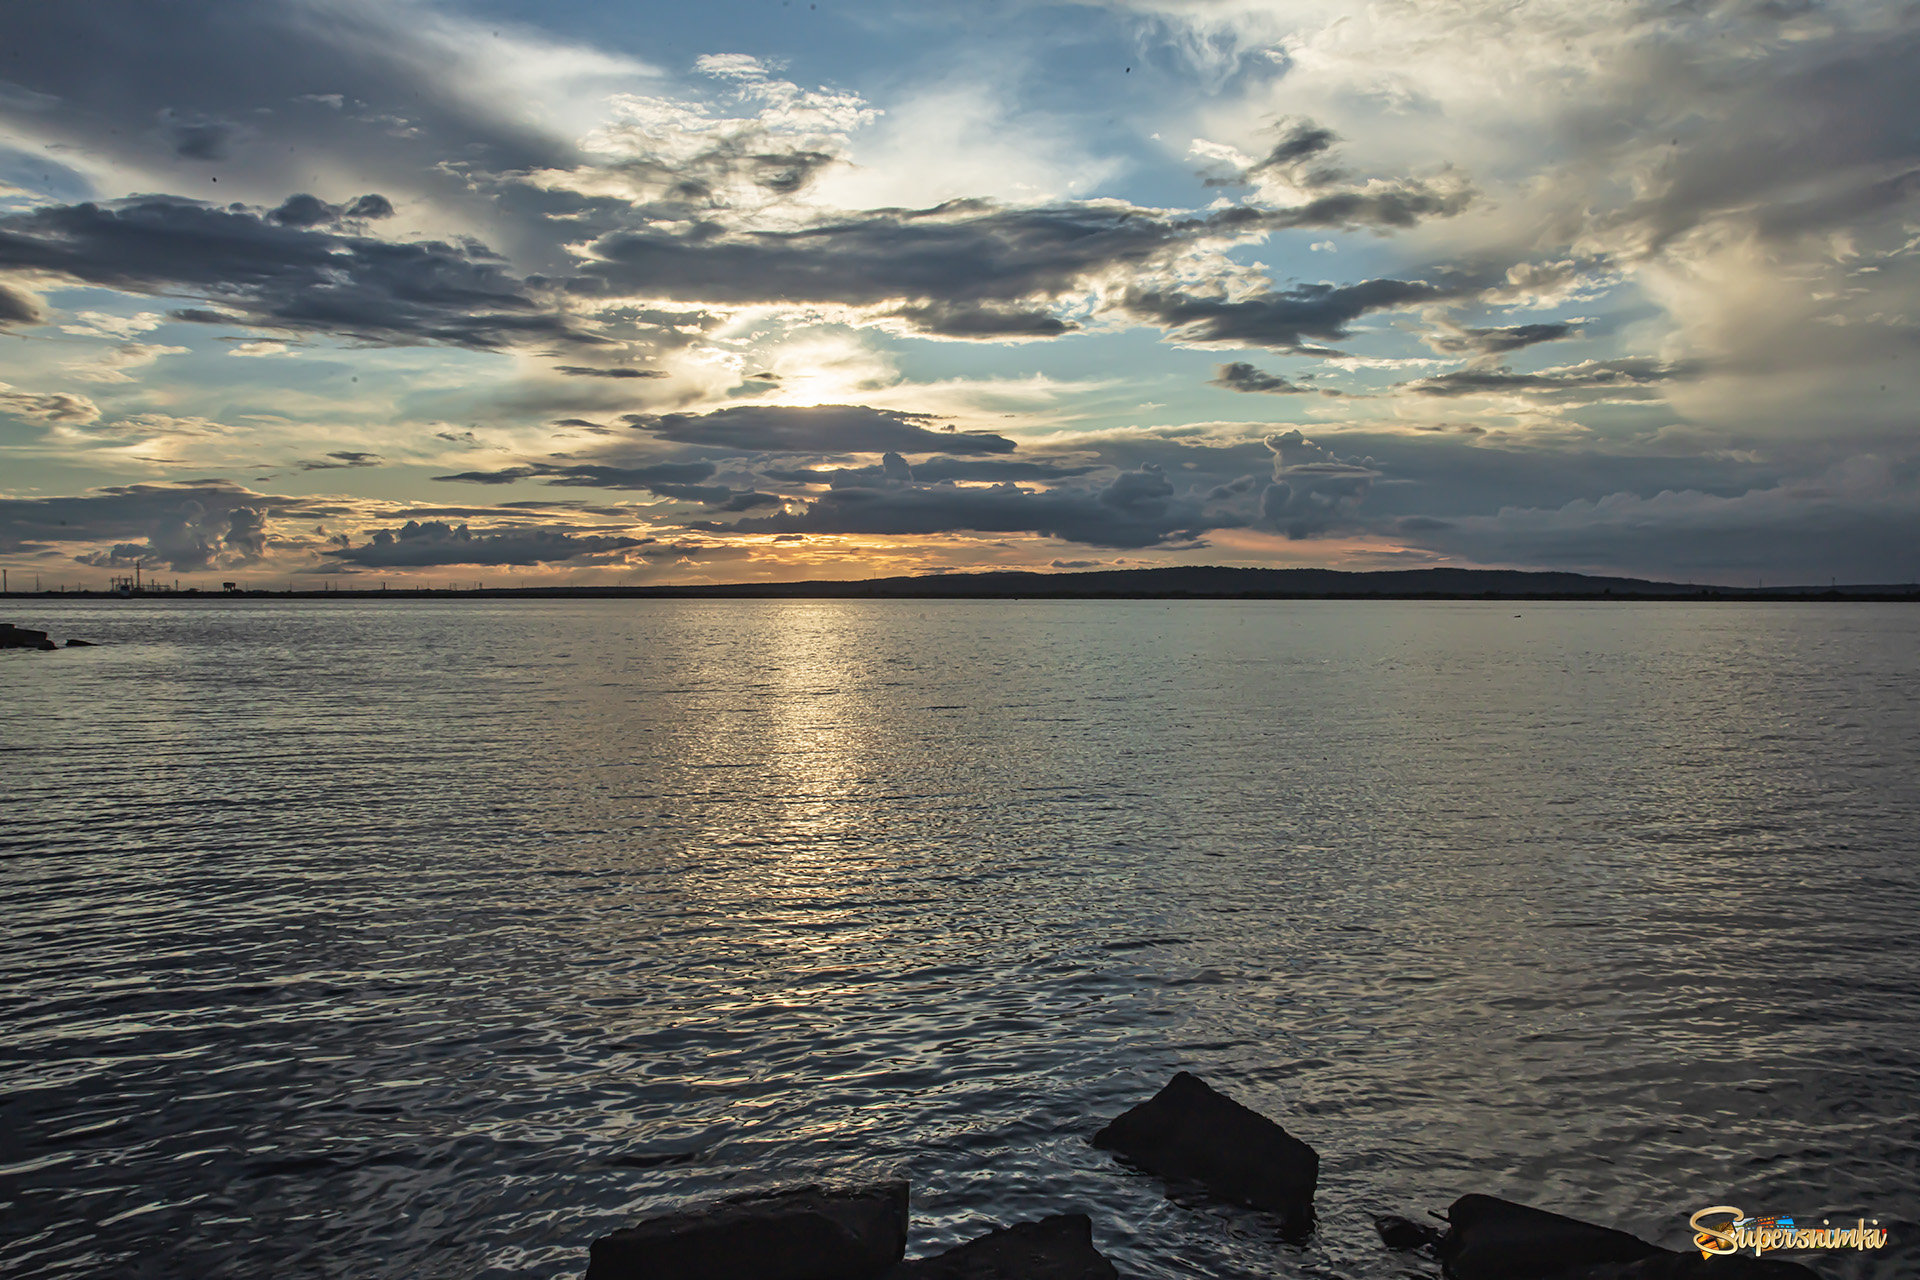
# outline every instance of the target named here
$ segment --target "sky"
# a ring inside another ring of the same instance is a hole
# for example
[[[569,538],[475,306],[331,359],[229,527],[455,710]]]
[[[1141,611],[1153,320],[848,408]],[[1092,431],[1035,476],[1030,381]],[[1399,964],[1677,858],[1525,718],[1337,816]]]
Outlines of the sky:
[[[611,3],[600,0],[93,0],[11,7],[0,55],[0,562],[20,585],[99,585],[134,568],[190,586],[713,582],[1204,564],[1362,569],[1456,566],[1574,570],[1735,585],[1920,580],[1920,8],[1875,0],[1203,0]]]

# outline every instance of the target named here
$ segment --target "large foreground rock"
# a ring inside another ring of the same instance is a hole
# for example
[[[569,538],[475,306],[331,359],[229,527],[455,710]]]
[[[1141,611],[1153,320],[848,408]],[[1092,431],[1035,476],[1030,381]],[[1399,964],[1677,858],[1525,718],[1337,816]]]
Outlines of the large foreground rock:
[[[1093,1246],[1091,1218],[1083,1214],[1064,1214],[1002,1228],[934,1256],[902,1263],[889,1275],[888,1280],[1118,1280],[1118,1270]]]
[[[1128,1110],[1094,1135],[1094,1144],[1163,1179],[1198,1183],[1220,1199],[1269,1211],[1281,1217],[1283,1234],[1290,1240],[1303,1240],[1314,1226],[1313,1195],[1317,1181],[1318,1157],[1314,1149],[1268,1118],[1219,1093],[1191,1074],[1181,1071],[1151,1099]]]
[[[591,1245],[587,1280],[877,1280],[904,1256],[908,1219],[908,1189],[904,1181],[843,1189],[808,1186],[733,1198],[702,1208],[655,1217],[602,1238]]]
[[[1443,1233],[1404,1218],[1386,1217],[1375,1220],[1383,1240],[1391,1248],[1428,1250],[1441,1260],[1445,1274],[1453,1280],[1817,1280],[1816,1273],[1799,1264],[1780,1259],[1733,1256],[1702,1257],[1697,1251],[1678,1252],[1661,1248],[1628,1233],[1491,1196],[1472,1194],[1459,1198],[1448,1210],[1449,1229]]]

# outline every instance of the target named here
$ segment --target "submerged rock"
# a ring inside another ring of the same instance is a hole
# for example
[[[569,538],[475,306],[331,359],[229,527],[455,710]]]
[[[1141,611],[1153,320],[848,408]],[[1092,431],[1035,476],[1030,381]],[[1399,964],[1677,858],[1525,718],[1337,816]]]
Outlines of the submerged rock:
[[[66,642],[66,647],[97,647],[94,642],[71,638]]]
[[[1447,1213],[1451,1229],[1435,1249],[1449,1277],[1459,1280],[1542,1280],[1579,1274],[1598,1265],[1635,1263],[1668,1252],[1630,1234],[1495,1197],[1471,1193],[1456,1200]]]
[[[1428,1224],[1393,1215],[1380,1215],[1375,1218],[1376,1228],[1387,1248],[1398,1250],[1417,1250],[1434,1251],[1445,1237],[1445,1232]]]
[[[1317,1180],[1318,1156],[1311,1146],[1286,1132],[1279,1124],[1212,1089],[1198,1078],[1182,1070],[1151,1099],[1128,1110],[1094,1135],[1094,1144],[1165,1180],[1196,1182],[1221,1199],[1273,1212],[1282,1218],[1282,1234],[1296,1242],[1310,1235],[1314,1225],[1313,1196]]]
[[[877,1280],[904,1256],[908,1217],[908,1187],[903,1181],[851,1188],[800,1187],[727,1199],[701,1208],[659,1216],[615,1232],[592,1243],[586,1280],[855,1280]]]
[[[1704,1258],[1698,1252],[1666,1250],[1625,1232],[1491,1196],[1472,1194],[1460,1198],[1448,1209],[1449,1230],[1442,1232],[1405,1218],[1386,1215],[1375,1220],[1382,1239],[1392,1249],[1426,1249],[1438,1257],[1449,1280],[1817,1280],[1816,1273],[1799,1264],[1782,1260],[1733,1255]]]
[[[1118,1280],[1118,1271],[1093,1245],[1091,1219],[1085,1214],[1064,1214],[1002,1228],[931,1257],[904,1262],[888,1274],[887,1280]]]

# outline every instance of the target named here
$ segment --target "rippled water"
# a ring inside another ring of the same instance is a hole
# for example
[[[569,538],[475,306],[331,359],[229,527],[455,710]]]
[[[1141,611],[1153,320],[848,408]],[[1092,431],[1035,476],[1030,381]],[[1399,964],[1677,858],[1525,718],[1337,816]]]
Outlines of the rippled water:
[[[1890,1224],[1885,1255],[1808,1258],[1828,1276],[1912,1274],[1920,1262],[1920,836],[1920,611],[1904,606],[1047,602],[7,602],[10,621],[110,643],[90,650],[0,654],[5,780],[0,840],[0,1271],[10,1275],[574,1276],[594,1236],[687,1196],[824,1174],[910,1176],[919,1253],[1000,1222],[1075,1207],[1093,1214],[1098,1243],[1129,1276],[1390,1276],[1407,1268],[1372,1236],[1368,1214],[1440,1207],[1468,1189],[1510,1195],[1683,1244],[1685,1215],[1708,1204]],[[1296,1250],[1258,1214],[1176,1202],[1087,1143],[1095,1127],[1188,1066],[1318,1147],[1321,1231]]]

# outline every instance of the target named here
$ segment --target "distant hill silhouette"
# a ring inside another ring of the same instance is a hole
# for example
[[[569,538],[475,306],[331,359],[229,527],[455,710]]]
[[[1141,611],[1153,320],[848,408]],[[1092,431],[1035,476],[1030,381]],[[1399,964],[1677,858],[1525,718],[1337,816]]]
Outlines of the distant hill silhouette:
[[[1905,599],[1920,595],[1920,585],[1877,585],[1838,587],[1733,588],[1570,573],[1446,568],[1362,572],[1319,569],[1266,569],[1204,566],[1069,572],[1003,571],[902,576],[864,580],[560,589],[561,593],[688,597],[812,598],[1142,598],[1659,599],[1676,598]]]
[[[1700,585],[1573,573],[1441,568],[1382,571],[1184,567],[1095,571],[946,573],[867,579],[768,583],[563,586],[461,590],[375,587],[318,591],[254,589],[234,594],[248,596],[351,598],[397,598],[467,596],[554,598],[1049,598],[1458,599],[1579,599],[1602,600],[1712,599],[1920,601],[1920,583],[1750,588]]]

